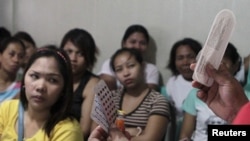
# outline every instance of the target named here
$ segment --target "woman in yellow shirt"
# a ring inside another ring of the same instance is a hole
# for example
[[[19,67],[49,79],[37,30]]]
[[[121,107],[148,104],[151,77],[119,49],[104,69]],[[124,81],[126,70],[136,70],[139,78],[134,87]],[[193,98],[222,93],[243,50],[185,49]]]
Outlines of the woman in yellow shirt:
[[[63,51],[58,49],[54,46],[47,46],[39,49],[30,59],[24,72],[24,76],[21,83],[20,100],[11,100],[3,102],[0,108],[0,141],[18,140],[33,141],[39,140],[46,141],[83,141],[83,136],[79,124],[69,113],[71,106],[73,89],[71,73],[72,75],[70,62],[68,57]]]

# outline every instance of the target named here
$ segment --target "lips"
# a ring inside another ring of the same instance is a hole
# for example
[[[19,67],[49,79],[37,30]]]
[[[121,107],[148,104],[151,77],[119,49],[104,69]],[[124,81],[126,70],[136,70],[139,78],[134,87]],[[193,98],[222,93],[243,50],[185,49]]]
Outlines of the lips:
[[[77,69],[78,65],[74,64],[71,64],[72,69],[73,71]]]
[[[126,85],[132,83],[133,81],[133,79],[126,79],[124,82]]]
[[[185,67],[182,67],[180,70],[181,72],[188,73],[192,71],[189,66]]]
[[[17,70],[19,69],[19,65],[14,65],[10,66],[12,68],[10,69]]]
[[[17,64],[13,64],[15,65],[11,65],[11,67],[19,67],[19,65]]]
[[[71,64],[72,68],[74,68],[78,65],[75,64]]]
[[[38,102],[42,102],[46,100],[41,96],[33,96],[30,98],[34,101],[40,103]]]

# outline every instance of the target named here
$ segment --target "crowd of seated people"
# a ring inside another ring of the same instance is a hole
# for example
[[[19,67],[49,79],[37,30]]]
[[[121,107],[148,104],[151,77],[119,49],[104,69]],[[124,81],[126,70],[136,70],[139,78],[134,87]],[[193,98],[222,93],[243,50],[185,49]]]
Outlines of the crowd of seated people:
[[[200,136],[196,134],[196,131],[210,123],[206,120],[198,121],[200,113],[197,111],[199,104],[203,105],[206,109],[201,111],[207,113],[212,113],[209,117],[215,117],[220,119],[208,106],[197,97],[197,89],[193,89],[192,80],[193,69],[191,71],[190,65],[196,62],[197,55],[202,48],[202,44],[198,40],[191,38],[184,38],[175,42],[170,52],[167,67],[172,73],[164,86],[160,86],[160,73],[155,65],[146,61],[144,54],[150,47],[150,34],[144,25],[134,24],[127,27],[121,41],[121,45],[108,59],[104,61],[97,75],[92,71],[97,61],[99,52],[94,38],[87,30],[80,28],[74,28],[70,29],[63,35],[59,46],[45,43],[43,46],[37,46],[34,38],[27,31],[19,31],[12,35],[10,31],[2,26],[0,29],[0,140],[17,140],[21,139],[36,140],[73,140],[78,141],[87,140],[91,141],[98,140],[104,140],[115,141],[119,140],[148,141],[169,141],[182,139],[195,140],[200,140]],[[125,131],[122,133],[113,126],[108,134],[91,118],[91,114],[95,96],[94,90],[100,79],[104,81],[112,92],[116,109],[124,111]],[[229,43],[222,62],[227,66],[228,70],[242,85],[245,90],[246,96],[250,95],[249,57],[242,57],[241,58],[233,44]],[[169,139],[169,134],[172,134],[167,130],[176,130],[173,138]],[[174,121],[181,121],[178,126]],[[169,125],[177,127],[171,129]],[[203,126],[199,126],[201,121]],[[203,141],[206,137],[204,131],[204,137]]]

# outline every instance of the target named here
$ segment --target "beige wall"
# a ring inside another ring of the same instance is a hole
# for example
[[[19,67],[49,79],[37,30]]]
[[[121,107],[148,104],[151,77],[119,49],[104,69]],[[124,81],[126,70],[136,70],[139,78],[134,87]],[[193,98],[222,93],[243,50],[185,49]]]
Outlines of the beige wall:
[[[139,23],[145,26],[151,35],[153,40],[152,47],[153,54],[151,60],[156,63],[163,77],[165,83],[171,73],[165,69],[170,49],[174,42],[185,37],[192,37],[204,43],[208,34],[211,25],[216,14],[222,9],[227,8],[232,10],[235,14],[237,20],[237,24],[234,32],[231,41],[238,49],[241,55],[244,56],[250,53],[249,47],[250,25],[250,12],[249,8],[250,4],[250,0],[0,0],[0,26],[4,26],[10,29],[12,33],[21,30],[27,31],[32,35],[39,46],[47,44],[55,44],[59,45],[62,37],[69,29],[77,27],[86,29],[92,34],[101,52],[94,70],[97,73],[105,59],[109,58],[114,51],[120,47],[120,41],[126,28],[131,24]]]

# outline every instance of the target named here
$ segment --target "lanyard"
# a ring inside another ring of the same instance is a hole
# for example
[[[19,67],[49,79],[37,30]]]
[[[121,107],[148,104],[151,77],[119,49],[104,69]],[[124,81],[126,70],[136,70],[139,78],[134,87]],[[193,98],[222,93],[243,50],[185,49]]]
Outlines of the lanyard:
[[[22,102],[19,102],[18,113],[18,141],[23,141],[23,137],[24,133],[23,134],[24,130],[23,115],[24,111],[23,107],[21,103]]]

